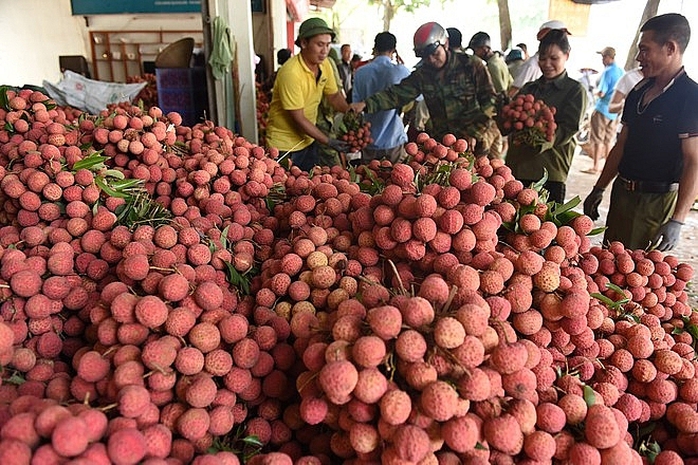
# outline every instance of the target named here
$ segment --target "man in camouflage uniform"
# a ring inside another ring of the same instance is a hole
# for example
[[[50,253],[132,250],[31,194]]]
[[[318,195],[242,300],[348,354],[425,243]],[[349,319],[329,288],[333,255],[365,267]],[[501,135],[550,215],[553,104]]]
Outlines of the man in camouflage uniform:
[[[479,58],[449,51],[448,35],[445,29],[437,23],[431,22],[423,25],[416,32],[414,38],[414,49],[416,56],[422,58],[422,64],[398,84],[371,96],[364,101],[351,104],[351,109],[357,112],[365,111],[369,113],[396,108],[400,108],[409,103],[422,94],[430,114],[430,118],[425,129],[433,137],[439,140],[446,134],[451,133],[460,138],[475,142],[475,154],[480,155],[488,155],[492,144],[500,135],[494,120],[496,94],[489,74],[483,62]]]

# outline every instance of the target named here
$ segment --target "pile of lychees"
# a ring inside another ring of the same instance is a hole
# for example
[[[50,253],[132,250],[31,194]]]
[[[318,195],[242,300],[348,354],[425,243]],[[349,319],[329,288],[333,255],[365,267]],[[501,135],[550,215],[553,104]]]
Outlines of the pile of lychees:
[[[353,463],[420,464],[457,463],[676,464],[698,462],[698,386],[695,356],[698,317],[690,307],[686,288],[694,270],[673,256],[654,251],[629,250],[619,243],[592,247],[593,221],[573,210],[577,205],[547,202],[546,191],[517,181],[503,161],[472,157],[466,142],[449,135],[439,142],[425,134],[406,146],[407,163],[372,162],[350,172],[340,167],[317,167],[310,173],[278,165],[276,149],[257,146],[210,122],[184,127],[178,114],[123,104],[94,115],[56,106],[40,92],[9,90],[0,98],[0,293],[0,464],[70,463],[320,464]]]

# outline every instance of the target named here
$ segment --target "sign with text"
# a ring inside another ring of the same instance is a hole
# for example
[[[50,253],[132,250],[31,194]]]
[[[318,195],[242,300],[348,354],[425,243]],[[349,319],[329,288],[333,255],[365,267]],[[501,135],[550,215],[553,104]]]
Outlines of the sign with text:
[[[101,0],[71,0],[72,14],[77,15],[125,14],[140,13],[201,13],[201,0],[111,0],[107,1]]]

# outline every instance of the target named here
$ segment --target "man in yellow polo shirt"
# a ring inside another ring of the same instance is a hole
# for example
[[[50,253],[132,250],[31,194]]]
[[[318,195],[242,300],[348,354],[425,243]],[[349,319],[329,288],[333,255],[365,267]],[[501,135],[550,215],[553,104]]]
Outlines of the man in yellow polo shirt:
[[[318,142],[329,146],[339,152],[346,152],[349,148],[347,143],[329,137],[316,126],[319,105],[323,95],[327,96],[330,103],[335,110],[342,112],[348,111],[349,107],[335,80],[331,66],[327,58],[335,32],[320,18],[310,18],[301,24],[295,44],[301,49],[300,53],[292,57],[279,69],[273,90],[272,100],[270,106],[267,136],[268,145],[279,149],[282,155],[288,152],[294,164],[305,171],[311,170],[319,162]]]

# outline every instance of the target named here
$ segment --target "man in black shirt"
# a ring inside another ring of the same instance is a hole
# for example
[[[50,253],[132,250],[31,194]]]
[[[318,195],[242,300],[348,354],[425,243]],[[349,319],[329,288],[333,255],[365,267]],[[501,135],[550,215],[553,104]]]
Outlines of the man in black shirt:
[[[645,77],[629,94],[625,104],[622,121],[623,128],[596,184],[584,203],[584,212],[594,220],[599,217],[598,209],[605,188],[614,180],[604,242],[621,241],[628,249],[655,247],[661,251],[671,250],[678,243],[681,227],[698,193],[698,84],[688,77],[682,65],[683,55],[690,38],[690,27],[685,16],[673,13],[652,17],[642,26],[637,57]]]

